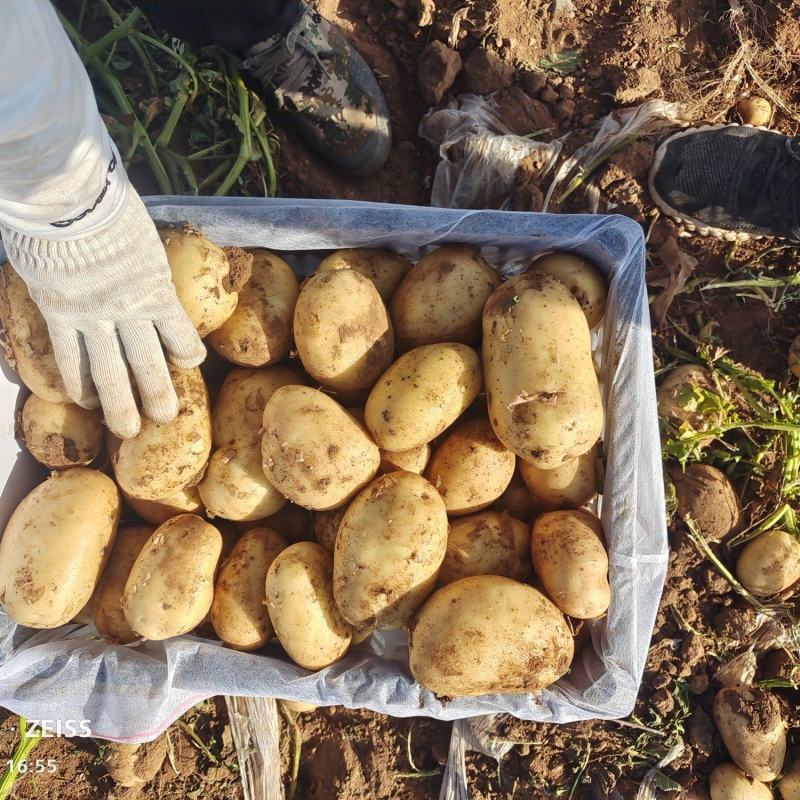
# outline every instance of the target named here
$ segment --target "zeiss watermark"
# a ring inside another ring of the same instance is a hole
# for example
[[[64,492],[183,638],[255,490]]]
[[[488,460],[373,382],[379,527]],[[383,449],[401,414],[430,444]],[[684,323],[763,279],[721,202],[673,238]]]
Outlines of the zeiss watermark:
[[[25,738],[35,738],[40,736],[44,738],[65,737],[92,737],[90,720],[60,720],[34,719],[26,718],[26,729],[22,733]]]

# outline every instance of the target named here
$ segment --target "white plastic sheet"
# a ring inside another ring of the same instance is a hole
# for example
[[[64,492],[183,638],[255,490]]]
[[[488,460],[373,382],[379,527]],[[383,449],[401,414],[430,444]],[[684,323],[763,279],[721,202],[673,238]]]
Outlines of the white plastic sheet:
[[[157,222],[190,222],[221,245],[261,246],[282,252],[301,274],[312,271],[323,254],[335,248],[358,246],[389,247],[415,258],[432,246],[454,241],[476,245],[497,268],[518,268],[536,254],[553,249],[568,249],[590,258],[610,279],[610,291],[599,355],[606,413],[605,442],[607,465],[601,514],[610,560],[611,604],[605,624],[595,627],[593,641],[566,677],[539,695],[491,695],[442,701],[414,682],[407,667],[406,635],[397,631],[374,636],[331,667],[313,674],[287,661],[275,647],[256,653],[241,653],[193,636],[115,647],[96,639],[93,628],[71,625],[52,631],[22,630],[0,613],[0,705],[22,715],[45,720],[89,719],[93,736],[134,743],[154,738],[187,709],[204,698],[220,694],[294,699],[316,704],[366,708],[400,717],[423,715],[452,720],[496,713],[549,722],[625,717],[633,708],[664,580],[668,556],[648,310],[644,279],[644,242],[640,227],[625,217],[450,210],[338,201],[155,197],[147,203]],[[20,392],[8,373],[0,381],[0,486],[0,523],[4,523],[17,501],[41,476],[13,438],[13,412]]]

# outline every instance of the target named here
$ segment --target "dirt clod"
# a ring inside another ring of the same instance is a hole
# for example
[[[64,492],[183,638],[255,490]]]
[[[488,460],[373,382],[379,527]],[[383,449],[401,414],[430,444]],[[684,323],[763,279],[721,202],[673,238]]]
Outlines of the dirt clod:
[[[615,100],[622,105],[633,105],[643,100],[661,89],[661,79],[659,73],[649,67],[645,67],[625,73],[615,92]]]
[[[515,71],[512,65],[505,62],[493,52],[484,48],[477,48],[470,55],[464,64],[463,71],[463,76],[466,87],[469,91],[482,95],[488,94],[510,86],[513,82],[515,75]]]
[[[418,81],[421,92],[424,98],[431,106],[438,105],[453,84],[462,66],[462,59],[458,52],[448,47],[436,39],[420,55],[418,75]]]

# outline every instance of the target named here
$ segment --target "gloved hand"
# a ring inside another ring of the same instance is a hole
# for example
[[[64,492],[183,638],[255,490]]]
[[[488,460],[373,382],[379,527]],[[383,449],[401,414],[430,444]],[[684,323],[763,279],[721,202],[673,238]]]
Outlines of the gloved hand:
[[[107,426],[119,437],[130,438],[138,434],[141,424],[130,373],[135,380],[145,416],[158,423],[170,422],[178,413],[178,400],[168,372],[162,342],[173,364],[185,369],[199,365],[206,355],[204,346],[177,298],[163,246],[143,203],[133,188],[129,187],[123,211],[106,227],[88,237],[55,241],[32,237],[0,226],[0,231],[10,262],[24,280],[48,325],[55,355],[67,392],[74,402],[85,408],[102,407]]]

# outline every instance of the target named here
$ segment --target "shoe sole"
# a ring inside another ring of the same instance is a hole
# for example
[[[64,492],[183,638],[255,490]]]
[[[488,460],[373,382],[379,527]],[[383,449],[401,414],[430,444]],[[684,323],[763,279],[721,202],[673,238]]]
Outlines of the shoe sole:
[[[697,219],[678,211],[667,203],[659,194],[654,185],[653,179],[663,160],[669,143],[677,139],[702,131],[737,127],[748,127],[767,131],[772,130],[763,126],[743,125],[732,123],[721,123],[713,125],[705,125],[695,128],[690,128],[677,133],[665,140],[658,148],[648,175],[648,186],[651,197],[662,212],[681,225],[692,234],[720,239],[730,242],[754,241],[767,238],[763,235],[759,235],[708,226]],[[771,238],[785,241],[786,237],[775,236]]]

